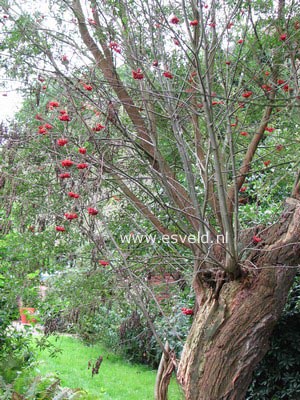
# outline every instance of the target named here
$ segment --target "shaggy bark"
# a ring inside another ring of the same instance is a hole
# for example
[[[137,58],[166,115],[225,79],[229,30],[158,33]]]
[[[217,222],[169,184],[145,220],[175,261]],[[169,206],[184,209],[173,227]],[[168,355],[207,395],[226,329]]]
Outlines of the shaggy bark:
[[[171,378],[172,374],[175,369],[176,365],[176,359],[174,351],[171,351],[167,341],[164,349],[165,351],[162,356],[157,373],[154,392],[154,396],[155,400],[168,400],[168,388]]]
[[[196,291],[200,305],[200,309],[196,315],[183,352],[178,369],[177,377],[185,392],[186,400],[243,400],[251,380],[253,371],[268,349],[268,339],[281,313],[296,272],[295,266],[299,265],[300,259],[300,202],[293,199],[288,199],[286,208],[279,222],[259,235],[264,240],[247,251],[247,258],[243,260],[243,266],[244,274],[240,279],[224,283],[217,298],[214,294],[214,289],[202,284],[202,290]]]

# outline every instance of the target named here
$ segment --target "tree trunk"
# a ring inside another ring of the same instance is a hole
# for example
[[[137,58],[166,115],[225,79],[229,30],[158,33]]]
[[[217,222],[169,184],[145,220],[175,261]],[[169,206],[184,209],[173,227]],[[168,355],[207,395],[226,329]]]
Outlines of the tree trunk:
[[[162,355],[157,374],[154,392],[154,400],[168,400],[168,388],[171,378],[172,374],[175,369],[176,363],[176,359],[174,351],[171,351],[167,341],[164,348],[165,352]]]
[[[196,290],[200,306],[193,323],[178,366],[177,377],[184,390],[186,400],[241,400],[245,398],[246,392],[252,378],[253,371],[268,349],[268,340],[275,324],[281,313],[296,272],[296,268],[290,268],[299,265],[300,259],[300,202],[293,199],[288,199],[287,207],[279,222],[263,232],[260,236],[264,240],[249,251],[247,259],[243,261],[244,275],[240,279],[224,283],[217,298],[213,289],[202,286],[202,292]]]

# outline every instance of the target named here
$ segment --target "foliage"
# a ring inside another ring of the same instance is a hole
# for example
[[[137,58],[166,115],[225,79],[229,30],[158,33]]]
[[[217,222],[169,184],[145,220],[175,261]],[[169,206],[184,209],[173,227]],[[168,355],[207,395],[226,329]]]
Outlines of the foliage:
[[[7,385],[2,381],[0,376],[0,389],[1,399],[4,400],[16,399],[17,400],[55,400],[62,399],[60,400],[90,399],[86,396],[85,392],[79,389],[72,389],[61,387],[61,383],[59,378],[53,374],[48,374],[42,377],[38,376],[28,381],[24,385],[22,389],[22,393],[17,393],[12,386]]]
[[[34,359],[34,355],[31,343],[31,331],[29,327],[25,328],[25,332],[19,331],[12,326],[12,322],[19,320],[20,316],[19,311],[19,305],[23,304],[28,306],[35,307],[39,304],[39,297],[37,287],[39,283],[39,271],[31,264],[27,264],[27,257],[31,250],[29,243],[16,232],[12,232],[0,238],[0,251],[2,255],[2,259],[0,267],[0,374],[5,382],[9,383],[13,381],[22,369],[26,368]]]
[[[262,400],[266,399],[275,400],[279,399],[286,400],[300,398],[300,352],[299,348],[300,338],[300,282],[299,276],[290,292],[289,299],[282,316],[278,322],[271,337],[270,344],[270,349],[262,361],[258,366],[254,374],[253,381],[248,391],[248,399]]]
[[[138,312],[134,311],[129,317],[123,321],[120,327],[120,339],[119,348],[121,352],[126,358],[134,362],[145,363],[156,368],[159,364],[161,358],[162,352],[156,340],[147,323]],[[168,342],[172,349],[180,356],[183,346],[185,340],[192,322],[192,318],[183,314],[178,308],[179,302],[170,316],[156,315],[152,322],[154,323],[158,335],[164,343]]]
[[[33,352],[30,343],[30,334],[25,334],[16,330],[15,328],[11,326],[11,322],[19,318],[19,312],[17,305],[16,298],[19,293],[19,289],[15,287],[14,277],[10,273],[7,262],[3,261],[0,268],[1,273],[0,276],[0,374],[7,383],[12,382],[19,372],[31,362],[33,358]]]
[[[10,383],[16,378],[21,371],[29,365],[34,359],[34,354],[30,339],[30,335],[26,335],[12,328],[8,328],[5,332],[1,334],[1,346],[0,369],[0,375],[5,382]]]

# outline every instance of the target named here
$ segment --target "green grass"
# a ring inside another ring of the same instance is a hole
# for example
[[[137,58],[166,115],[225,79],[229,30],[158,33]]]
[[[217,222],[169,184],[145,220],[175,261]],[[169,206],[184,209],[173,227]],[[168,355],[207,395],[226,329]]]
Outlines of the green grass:
[[[49,338],[52,343],[61,348],[62,352],[58,354],[55,358],[51,357],[48,350],[38,351],[38,365],[36,374],[44,376],[49,373],[56,373],[61,380],[61,385],[71,388],[80,388],[85,390],[89,395],[85,398],[96,400],[100,399],[125,400],[154,400],[153,391],[155,380],[156,372],[145,366],[132,364],[121,358],[109,352],[102,345],[87,346],[79,340],[73,337],[59,336],[57,341],[53,338]],[[169,389],[169,400],[179,400],[183,399],[179,388],[174,378]],[[99,371],[99,374],[92,377],[91,369],[88,369],[88,363],[90,359],[93,363],[100,355],[104,358]]]

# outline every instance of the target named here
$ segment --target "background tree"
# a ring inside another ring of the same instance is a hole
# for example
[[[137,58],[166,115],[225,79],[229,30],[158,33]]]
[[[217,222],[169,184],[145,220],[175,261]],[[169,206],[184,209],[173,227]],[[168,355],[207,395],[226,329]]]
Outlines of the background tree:
[[[61,234],[82,230],[100,251],[115,255],[111,265],[131,297],[141,308],[158,342],[163,348],[163,341],[158,335],[143,303],[143,270],[133,270],[121,239],[106,231],[113,246],[105,246],[99,234],[109,225],[100,211],[110,196],[122,195],[126,212],[138,211],[139,232],[155,230],[177,247],[162,248],[172,256],[167,263],[179,273],[178,278],[192,285],[195,295],[194,320],[178,364],[172,349],[164,352],[166,367],[156,393],[157,398],[165,399],[168,380],[174,368],[187,399],[240,399],[244,397],[254,368],[267,350],[267,340],[282,310],[299,262],[299,178],[296,146],[299,142],[297,109],[299,105],[299,35],[298,4],[281,2],[275,7],[272,2],[262,5],[258,2],[218,3],[185,2],[168,4],[153,2],[85,3],[76,0],[52,3],[48,15],[23,10],[12,2],[2,2],[5,13],[3,51],[7,56],[4,66],[8,72],[26,78],[37,102],[22,127],[28,141],[28,129],[35,122],[37,127],[30,140],[38,149],[36,162],[41,170],[40,178],[49,181],[48,191],[40,194],[38,215],[45,214],[45,225],[54,227]],[[185,256],[185,263],[176,263],[173,250]],[[209,242],[195,240],[198,234],[209,234]],[[289,195],[283,214],[279,217],[282,200]],[[67,197],[75,201],[66,209],[61,207]],[[218,244],[217,234],[223,234],[227,241]],[[250,230],[251,214],[258,210]],[[60,88],[61,94],[53,98]]]

